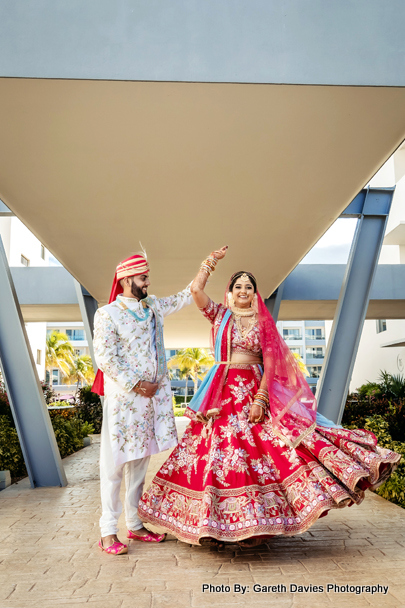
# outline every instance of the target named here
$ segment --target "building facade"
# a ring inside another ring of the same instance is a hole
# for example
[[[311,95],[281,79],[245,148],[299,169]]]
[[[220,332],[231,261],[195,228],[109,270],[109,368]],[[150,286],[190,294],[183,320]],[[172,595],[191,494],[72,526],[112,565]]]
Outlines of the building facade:
[[[314,393],[321,373],[325,355],[326,346],[325,321],[278,321],[277,326],[279,331],[285,340],[291,352],[298,354],[305,364],[309,373],[307,380]]]

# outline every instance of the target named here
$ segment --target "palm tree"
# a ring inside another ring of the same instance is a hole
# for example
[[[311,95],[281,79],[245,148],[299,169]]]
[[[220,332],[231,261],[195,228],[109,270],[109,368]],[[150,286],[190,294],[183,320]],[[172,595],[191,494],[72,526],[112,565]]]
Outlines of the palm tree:
[[[74,364],[74,352],[71,344],[69,341],[68,336],[64,333],[54,330],[46,337],[46,346],[45,365],[46,369],[50,370],[53,368],[58,368],[61,372],[63,376],[69,375],[71,369]]]
[[[63,382],[66,384],[76,383],[76,393],[80,382],[83,384],[91,384],[94,380],[95,375],[92,363],[91,356],[83,354],[84,355],[79,356],[74,359],[73,367],[70,368],[69,374],[64,377]]]
[[[184,406],[188,405],[187,404],[188,390],[188,381],[191,376],[192,372],[191,368],[186,366],[181,366],[183,367],[178,367],[179,375],[179,379],[181,380],[185,379],[185,387]]]
[[[175,367],[179,369],[180,375],[186,378],[186,391],[185,403],[187,398],[187,384],[189,376],[194,378],[194,390],[196,393],[198,386],[198,380],[203,378],[206,372],[214,363],[214,359],[206,349],[198,348],[186,348],[178,350],[177,354],[168,361],[168,367],[171,368]]]
[[[294,352],[292,353],[295,359],[297,360],[300,371],[306,376],[310,376],[310,374],[304,362],[301,357],[297,352]]]

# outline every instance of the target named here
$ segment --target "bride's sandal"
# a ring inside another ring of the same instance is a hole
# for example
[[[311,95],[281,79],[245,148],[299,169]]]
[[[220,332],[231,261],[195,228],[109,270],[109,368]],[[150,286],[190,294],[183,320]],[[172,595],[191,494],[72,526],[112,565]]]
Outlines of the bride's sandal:
[[[220,549],[224,548],[225,544],[224,542],[210,537],[205,537],[201,539],[200,540],[200,545],[206,547],[210,547]]]
[[[260,537],[253,537],[239,541],[237,541],[237,545],[241,548],[252,548],[263,544],[266,542],[265,539],[261,539]]]

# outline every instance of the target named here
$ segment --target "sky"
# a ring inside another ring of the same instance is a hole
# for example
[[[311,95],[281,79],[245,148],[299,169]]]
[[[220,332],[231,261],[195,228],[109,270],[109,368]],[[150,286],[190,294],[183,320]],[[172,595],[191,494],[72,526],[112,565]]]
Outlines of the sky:
[[[350,249],[358,219],[350,218],[339,218],[324,235],[306,256],[301,261],[302,264],[344,264],[347,262]]]

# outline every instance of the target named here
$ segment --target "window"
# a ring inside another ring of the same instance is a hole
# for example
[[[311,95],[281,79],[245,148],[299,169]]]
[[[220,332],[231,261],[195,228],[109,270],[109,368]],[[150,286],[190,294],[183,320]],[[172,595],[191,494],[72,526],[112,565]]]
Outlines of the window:
[[[67,329],[66,331],[66,335],[67,335],[70,341],[86,340],[85,339],[84,329]]]
[[[379,333],[383,332],[387,330],[387,321],[385,320],[380,320],[380,319],[376,321],[376,332]]]
[[[301,340],[302,338],[301,330],[298,328],[291,329],[287,328],[283,328],[283,338],[286,340]]]
[[[301,357],[301,347],[299,346],[290,346],[289,349],[292,353],[296,353],[297,354]]]
[[[324,330],[323,328],[306,328],[305,331],[305,335],[307,339],[314,340],[323,340],[325,339]]]
[[[82,350],[80,349],[74,349],[75,356],[80,357],[82,354]]]
[[[323,347],[319,347],[313,346],[315,347],[307,347],[306,350],[306,354],[307,358],[320,358],[318,359],[324,358],[324,349]]]
[[[41,363],[41,357],[42,351],[38,349],[37,348],[37,353],[36,362],[39,366]]]
[[[319,378],[322,368],[322,366],[312,366],[310,364],[307,368],[311,378]]]
[[[59,329],[55,328],[48,328],[47,331],[47,336],[49,336],[54,332],[55,332],[59,333],[60,331]]]
[[[24,266],[28,267],[30,264],[30,262],[28,258],[27,258],[23,255],[21,255],[21,264]]]
[[[55,369],[53,369],[52,372],[52,385],[59,385],[59,370]]]
[[[42,259],[45,260],[45,248],[43,244],[41,244],[41,254],[40,254]]]

